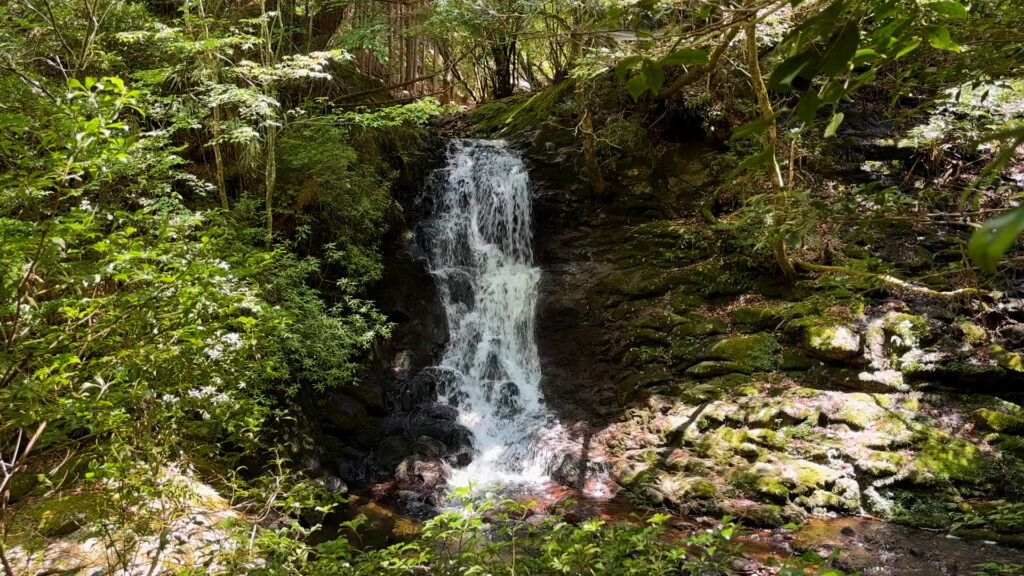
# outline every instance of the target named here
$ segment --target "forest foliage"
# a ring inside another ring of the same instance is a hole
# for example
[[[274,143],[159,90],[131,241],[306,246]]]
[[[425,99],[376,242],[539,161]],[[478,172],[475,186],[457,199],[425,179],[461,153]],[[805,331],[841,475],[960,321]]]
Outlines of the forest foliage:
[[[1016,81],[1024,58],[1024,11],[1017,0],[654,1],[602,0],[268,1],[11,0],[0,11],[0,539],[3,551],[11,491],[20,480],[38,482],[40,492],[77,488],[101,492],[115,486],[138,501],[169,462],[194,463],[212,482],[253,490],[249,505],[286,508],[298,503],[261,487],[265,474],[306,486],[280,459],[257,456],[283,453],[291,399],[304,391],[358,386],[358,375],[374,342],[389,335],[389,323],[367,298],[367,289],[382,276],[381,245],[395,207],[392,189],[432,117],[450,110],[572,81],[582,170],[599,197],[603,186],[590,91],[599,79],[613,77],[639,108],[705,96],[718,81],[743,85],[741,111],[730,137],[746,153],[734,169],[766,185],[748,199],[751,220],[761,222],[758,240],[786,276],[798,274],[801,239],[824,217],[793,176],[792,151],[841,135],[843,104],[860,93],[878,92],[921,117],[954,100]],[[967,138],[977,175],[951,204],[977,229],[967,250],[980,272],[993,273],[1024,227],[1024,214],[999,178],[1024,142],[1020,110]],[[573,562],[606,563],[594,535],[603,528],[589,524],[574,532],[559,526],[543,554],[522,562],[559,564],[562,573],[579,573]],[[649,561],[680,565],[679,550],[661,549],[651,527],[612,534],[613,540]],[[445,515],[431,526],[445,542],[465,519]],[[403,562],[420,552],[411,548],[386,561]],[[283,573],[309,570],[290,564]]]

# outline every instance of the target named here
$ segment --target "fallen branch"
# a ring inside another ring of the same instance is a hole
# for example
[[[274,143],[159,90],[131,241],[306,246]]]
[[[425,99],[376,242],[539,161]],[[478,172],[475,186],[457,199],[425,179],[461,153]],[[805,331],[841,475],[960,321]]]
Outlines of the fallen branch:
[[[910,283],[895,276],[852,269],[839,266],[823,265],[797,261],[796,266],[804,270],[816,272],[826,272],[869,277],[880,281],[891,288],[901,290],[922,296],[939,299],[952,299],[964,297],[972,297],[990,300],[997,300],[1003,295],[999,292],[982,290],[978,288],[963,288],[947,291],[940,291]]]

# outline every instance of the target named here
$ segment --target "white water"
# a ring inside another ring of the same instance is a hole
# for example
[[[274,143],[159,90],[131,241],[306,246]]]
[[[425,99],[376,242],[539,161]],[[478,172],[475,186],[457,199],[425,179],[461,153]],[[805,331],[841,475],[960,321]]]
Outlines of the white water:
[[[438,287],[449,326],[449,342],[437,371],[441,377],[439,400],[458,408],[460,422],[474,434],[475,458],[469,466],[453,471],[450,486],[532,483],[548,480],[545,468],[550,456],[543,441],[558,428],[543,404],[540,388],[541,372],[534,331],[540,269],[533,265],[530,184],[525,167],[515,152],[499,141],[464,140],[451,143],[446,167],[436,176],[435,217],[427,232],[427,262]]]

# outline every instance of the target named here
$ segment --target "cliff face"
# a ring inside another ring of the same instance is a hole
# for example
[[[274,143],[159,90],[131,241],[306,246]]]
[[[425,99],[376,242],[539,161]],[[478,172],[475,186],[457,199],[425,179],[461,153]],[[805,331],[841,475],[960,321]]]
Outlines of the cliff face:
[[[697,131],[693,139],[650,132],[646,142],[654,152],[613,151],[602,161],[608,186],[604,198],[589,197],[570,117],[553,113],[540,125],[519,122],[530,106],[550,105],[543,96],[476,112],[483,134],[509,138],[526,157],[535,186],[536,250],[543,272],[538,328],[546,400],[575,439],[555,477],[573,485],[606,473],[614,485],[641,502],[688,512],[731,513],[758,525],[778,525],[812,513],[871,514],[920,526],[945,527],[978,499],[1020,502],[1024,495],[1022,372],[1015,335],[1023,325],[1012,299],[989,302],[989,313],[979,313],[964,301],[893,288],[859,274],[808,275],[791,284],[776,276],[768,249],[757,246],[743,229],[703,217],[712,213],[727,215],[735,204],[716,193],[715,165],[724,154]],[[897,254],[896,269],[926,266],[908,255],[928,250],[936,254],[957,239],[895,227],[846,250],[874,256]],[[1003,523],[998,538],[1013,540],[1024,525]],[[846,166],[834,166],[836,178],[849,173]],[[873,154],[860,146],[854,154]]]

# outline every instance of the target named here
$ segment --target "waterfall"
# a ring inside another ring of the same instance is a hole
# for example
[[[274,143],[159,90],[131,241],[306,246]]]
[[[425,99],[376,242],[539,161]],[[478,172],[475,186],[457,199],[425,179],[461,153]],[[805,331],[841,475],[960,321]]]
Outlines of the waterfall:
[[[481,487],[544,481],[548,455],[543,440],[556,427],[543,402],[540,390],[541,371],[534,331],[540,269],[533,264],[531,217],[532,200],[529,178],[520,157],[502,141],[460,140],[450,144],[446,166],[434,174],[432,187],[433,217],[425,226],[425,249],[428,267],[437,284],[449,327],[449,343],[437,368],[439,400],[459,410],[459,421],[473,433],[475,457],[467,467],[454,471],[450,484],[456,486],[474,483]]]

